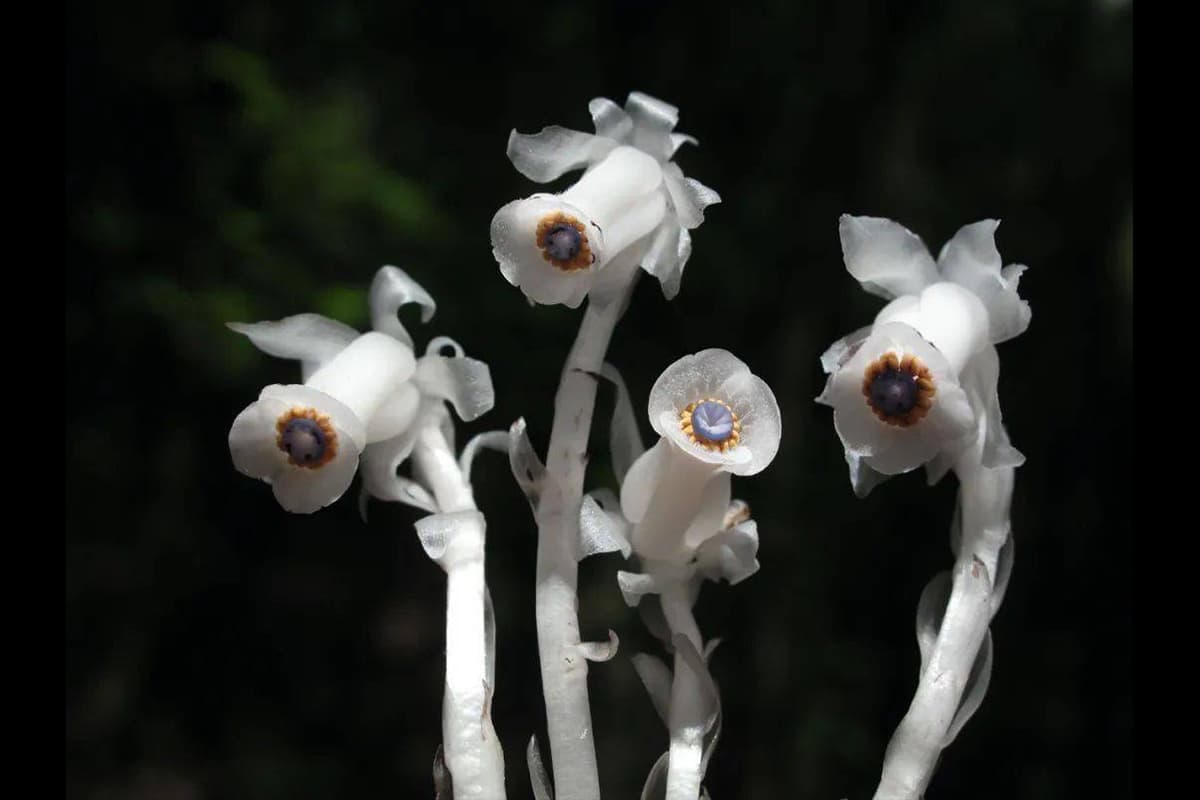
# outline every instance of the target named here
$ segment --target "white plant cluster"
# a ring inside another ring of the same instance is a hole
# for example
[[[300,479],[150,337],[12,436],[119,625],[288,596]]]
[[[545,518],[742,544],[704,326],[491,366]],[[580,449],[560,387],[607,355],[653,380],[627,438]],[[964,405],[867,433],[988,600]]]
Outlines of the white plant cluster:
[[[704,580],[738,584],[758,571],[758,530],[746,503],[733,498],[732,476],[753,476],[770,465],[779,450],[782,414],[771,389],[731,352],[710,348],[681,358],[665,369],[650,391],[647,415],[658,440],[647,449],[625,383],[604,355],[642,269],[659,279],[667,298],[676,296],[705,207],[721,201],[716,192],[684,174],[672,159],[680,145],[695,139],[675,131],[676,108],[635,91],[622,107],[602,97],[589,103],[595,135],[551,126],[534,135],[510,134],[508,156],[522,175],[542,183],[582,169],[577,181],[559,194],[538,193],[500,207],[491,224],[492,249],[502,275],[532,303],[587,307],[561,374],[546,460],[539,458],[520,419],[507,430],[480,434],[458,450],[451,407],[463,421],[472,421],[493,407],[490,369],[446,337],[434,337],[421,357],[396,313],[403,304],[418,304],[427,323],[436,311],[433,298],[396,266],[380,268],[368,293],[373,331],[363,333],[314,313],[231,327],[268,355],[300,361],[302,384],[268,386],[234,421],[228,437],[236,469],[269,484],[285,511],[312,513],[340,499],[360,471],[362,514],[370,498],[405,503],[427,512],[415,525],[422,548],[447,574],[445,687],[435,783],[439,798],[505,798],[503,753],[491,720],[495,630],[485,571],[485,519],[471,493],[471,464],[481,447],[504,451],[538,525],[535,609],[552,768],[548,775],[535,738],[526,750],[536,800],[599,800],[600,788],[587,688],[588,664],[613,658],[618,642],[582,642],[577,615],[578,561],[595,553],[621,552],[630,565],[613,576],[629,606],[638,608],[671,661],[640,653],[631,659],[666,729],[665,750],[651,768],[641,797],[698,800],[721,726],[720,694],[707,664],[719,640],[703,638],[692,611]],[[932,580],[917,608],[921,667],[916,695],[886,754],[877,800],[922,797],[940,753],[983,700],[991,667],[990,620],[1000,603],[1012,561],[1008,510],[1020,454],[1010,445],[999,417],[997,343],[1022,333],[1031,315],[1015,291],[1022,267],[1001,268],[991,220],[964,227],[934,261],[916,236],[889,220],[845,216],[840,227],[846,266],[868,291],[891,300],[871,325],[839,341],[821,358],[829,380],[819,401],[832,406],[854,489],[861,497],[886,477],[926,466],[931,483],[953,469],[961,482],[954,531],[955,569]],[[618,395],[609,435],[618,486],[585,488],[586,449],[600,380],[614,383]]]

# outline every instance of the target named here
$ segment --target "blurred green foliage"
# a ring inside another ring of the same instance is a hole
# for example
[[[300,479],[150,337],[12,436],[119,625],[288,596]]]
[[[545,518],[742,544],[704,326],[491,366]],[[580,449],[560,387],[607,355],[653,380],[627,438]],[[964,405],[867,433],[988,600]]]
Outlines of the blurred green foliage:
[[[653,280],[642,281],[610,350],[640,407],[662,367],[708,345],[732,349],[774,387],[784,413],[784,444],[771,469],[734,487],[752,505],[762,533],[762,572],[739,587],[705,587],[698,612],[703,631],[725,638],[713,661],[727,716],[708,782],[714,798],[869,797],[888,737],[910,699],[918,665],[912,618],[923,583],[951,562],[946,540],[955,487],[906,475],[859,502],[852,496],[828,411],[811,403],[824,381],[816,357],[834,339],[866,322],[878,307],[842,269],[836,224],[843,211],[894,217],[936,249],[963,223],[1000,217],[999,248],[1007,261],[1031,265],[1021,285],[1035,312],[1029,332],[1002,347],[1004,420],[1029,462],[1017,473],[1015,576],[995,625],[996,667],[988,700],[943,759],[929,798],[1131,797],[1130,427],[1122,421],[1132,399],[1131,7],[1080,1],[969,3],[780,2],[702,11],[688,4],[585,2],[468,9],[440,3],[154,3],[70,4],[66,71],[68,286],[65,314],[68,392],[85,400],[67,423],[67,796],[95,798],[429,797],[440,714],[443,576],[421,553],[410,526],[417,512],[374,504],[364,525],[350,497],[312,518],[283,515],[264,486],[235,474],[224,440],[233,417],[269,382],[295,380],[296,366],[265,358],[223,324],[314,311],[365,327],[365,289],[378,266],[394,262],[423,283],[440,303],[430,326],[406,316],[419,347],[434,334],[450,335],[492,366],[498,406],[462,436],[527,417],[535,443],[546,443],[554,388],[578,315],[561,308],[530,308],[494,267],[486,231],[496,207],[535,190],[503,158],[507,132],[553,124],[588,129],[587,100],[641,89],[681,106],[681,130],[700,138],[677,157],[684,170],[723,194],[698,232],[681,295],[668,305]],[[489,520],[489,573],[500,630],[495,718],[508,755],[510,797],[528,796],[523,745],[543,725],[532,608],[534,535],[528,511],[500,458],[480,457],[476,492]],[[623,653],[590,673],[605,796],[634,797],[666,739],[627,659],[655,644],[617,593],[611,555],[581,566],[581,615],[586,636],[617,630]],[[596,431],[589,480],[611,483],[603,430]],[[602,388],[598,420],[613,403]]]

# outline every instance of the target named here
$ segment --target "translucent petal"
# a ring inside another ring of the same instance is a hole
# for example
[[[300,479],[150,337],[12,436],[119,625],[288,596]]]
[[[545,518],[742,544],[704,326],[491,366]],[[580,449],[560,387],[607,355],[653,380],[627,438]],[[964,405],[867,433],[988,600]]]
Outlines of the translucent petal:
[[[235,419],[228,436],[230,452],[235,468],[244,475],[268,481],[287,464],[287,458],[277,445],[275,426],[277,418],[287,409],[282,403],[274,404],[256,401],[244,409]]]
[[[850,274],[858,280],[866,291],[886,299],[898,296],[918,293],[926,286],[938,280],[938,273],[933,260],[920,238],[894,221],[882,218],[841,215],[839,229],[845,264]]]
[[[392,336],[412,348],[413,342],[407,331],[399,321],[398,312],[402,306],[415,303],[421,306],[421,321],[427,324],[436,312],[436,303],[426,290],[404,272],[395,266],[387,265],[378,270],[372,282],[368,296],[373,329]]]
[[[625,109],[634,122],[632,144],[662,161],[666,161],[675,150],[670,135],[678,120],[678,108],[640,92],[631,92],[627,99]]]
[[[631,552],[627,523],[617,514],[611,514],[603,510],[592,496],[584,496],[581,503],[580,522],[580,559],[593,555],[619,551],[627,559]]]
[[[995,244],[995,232],[999,224],[998,220],[985,220],[962,227],[939,253],[938,266],[943,278],[961,285],[977,294],[987,309],[989,317],[989,336],[992,343],[1006,341],[1024,332],[1032,318],[1029,304],[1018,296],[1019,278],[1026,268],[1022,265],[1013,265],[1002,269],[1002,260]]]
[[[630,607],[637,607],[644,595],[658,592],[658,583],[651,575],[640,573],[633,573],[625,571],[618,571],[617,576],[618,585],[626,604]]]
[[[734,528],[720,533],[704,542],[698,551],[697,570],[709,580],[716,581],[723,579],[734,585],[753,575],[759,568],[757,554],[759,541],[756,523],[752,520],[747,520]]]
[[[618,144],[611,139],[557,126],[548,126],[538,133],[530,135],[520,134],[515,130],[511,130],[506,153],[516,169],[527,178],[539,183],[549,182],[570,171],[584,168],[599,161]]]
[[[664,167],[664,178],[677,216],[681,224],[688,229],[694,229],[704,222],[704,209],[709,206],[721,202],[720,194],[694,179],[686,178],[678,166],[672,163]]]
[[[834,373],[850,359],[872,332],[873,326],[867,325],[836,341],[821,355],[820,360],[824,372],[828,374]]]
[[[722,531],[724,526],[724,518],[731,501],[731,475],[727,472],[718,472],[707,480],[703,490],[701,503],[684,534],[684,545],[689,549],[695,549]]]
[[[633,120],[621,107],[614,102],[606,98],[595,98],[589,102],[589,111],[592,116],[597,136],[603,137],[624,143],[631,136],[633,129]]]
[[[463,421],[472,421],[493,408],[495,396],[489,369],[486,363],[472,358],[449,358],[437,355],[427,355],[418,360],[415,380],[423,393],[449,401]]]
[[[671,158],[683,144],[690,144],[697,147],[700,144],[696,138],[690,135],[679,133],[670,133],[671,153]]]
[[[1006,430],[1003,425],[998,392],[998,384],[1000,364],[996,348],[989,344],[973,358],[963,375],[963,384],[969,398],[980,417],[980,424],[985,426],[985,437],[982,458],[983,466],[989,468],[1016,467],[1024,463],[1025,458],[1011,443]]]
[[[866,498],[874,488],[891,477],[874,469],[864,461],[862,457],[851,451],[847,450],[845,456],[849,469],[850,479],[855,495],[860,498]]]
[[[668,215],[654,233],[647,250],[641,260],[641,267],[660,281],[665,297],[670,300],[677,295],[681,284],[682,273],[691,252],[691,240],[687,230],[681,226],[673,215]]]
[[[226,323],[230,329],[246,336],[260,350],[275,357],[298,360],[320,364],[330,359],[361,335],[353,327],[317,314],[307,313],[287,317],[281,320],[252,323]]]

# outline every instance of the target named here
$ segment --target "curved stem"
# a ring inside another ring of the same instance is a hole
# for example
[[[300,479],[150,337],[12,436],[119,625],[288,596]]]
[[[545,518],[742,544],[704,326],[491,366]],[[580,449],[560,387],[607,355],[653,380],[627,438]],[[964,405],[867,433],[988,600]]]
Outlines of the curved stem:
[[[490,675],[486,616],[487,590],[485,580],[485,529],[483,517],[476,509],[471,488],[440,428],[433,424],[420,432],[413,451],[413,460],[429,483],[448,528],[445,551],[438,560],[447,575],[446,632],[446,668],[443,704],[443,745],[445,762],[450,773],[455,798],[478,800],[505,800],[503,753],[490,717],[491,697],[494,689]]]
[[[677,650],[675,654],[668,720],[670,740],[665,800],[698,800],[703,775],[703,741],[706,717],[702,681]],[[692,611],[692,602],[686,581],[679,581],[663,589],[661,596],[661,604],[672,636],[682,634],[690,640],[697,653],[703,654],[703,641]]]
[[[993,596],[999,553],[1009,534],[1009,514],[1014,468],[986,469],[976,463],[958,465],[962,537],[952,577],[952,589],[942,622],[911,704],[888,745],[880,781],[873,800],[919,800],[925,792],[949,733],[994,611]]]
[[[577,570],[580,514],[588,438],[594,409],[598,375],[613,331],[625,307],[632,284],[611,303],[596,305],[589,301],[575,342],[565,363],[555,403],[555,411],[547,457],[548,480],[538,506],[536,517],[539,529],[535,602],[540,660],[556,796],[557,800],[599,800],[600,790],[586,681],[588,665],[579,650],[580,638],[577,610]]]

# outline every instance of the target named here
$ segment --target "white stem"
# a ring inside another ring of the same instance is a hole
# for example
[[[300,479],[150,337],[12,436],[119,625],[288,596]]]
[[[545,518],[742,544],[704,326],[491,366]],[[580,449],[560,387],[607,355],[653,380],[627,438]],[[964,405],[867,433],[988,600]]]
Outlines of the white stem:
[[[887,746],[881,779],[873,800],[919,800],[926,790],[947,737],[993,614],[992,596],[999,553],[1009,534],[1009,509],[1013,480],[1013,468],[987,469],[976,464],[958,464],[962,539],[952,578],[952,588],[944,617],[909,709]]]
[[[556,800],[598,800],[600,791],[586,680],[589,665],[578,649],[581,641],[577,613],[577,564],[579,545],[579,522],[588,440],[595,403],[597,379],[612,334],[633,285],[607,305],[595,305],[589,300],[575,343],[565,363],[555,403],[555,411],[547,457],[548,478],[536,514],[539,529],[535,604],[540,658]]]
[[[698,800],[702,780],[703,740],[706,713],[703,688],[700,678],[677,650],[675,657],[668,718],[670,741],[669,749],[666,800]],[[663,588],[661,595],[662,609],[672,635],[682,634],[688,638],[698,653],[703,654],[703,641],[692,612],[691,601],[686,581],[677,581]]]
[[[451,775],[454,795],[457,800],[501,800],[505,797],[503,753],[490,717],[491,697],[494,687],[489,685],[486,629],[485,532],[482,514],[477,513],[471,488],[438,425],[421,430],[413,451],[414,462],[428,481],[443,516],[453,519],[453,527],[446,536],[445,551],[438,562],[447,573],[445,693],[443,703],[443,745],[445,762]]]

